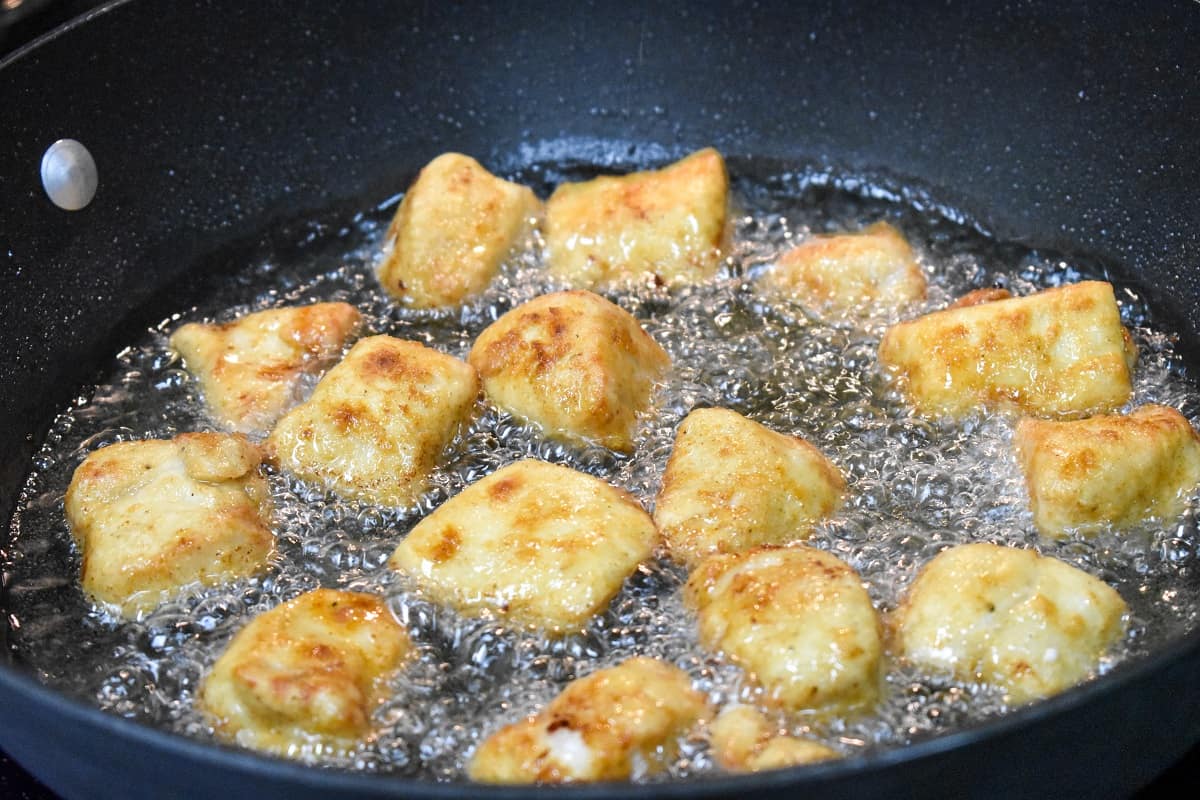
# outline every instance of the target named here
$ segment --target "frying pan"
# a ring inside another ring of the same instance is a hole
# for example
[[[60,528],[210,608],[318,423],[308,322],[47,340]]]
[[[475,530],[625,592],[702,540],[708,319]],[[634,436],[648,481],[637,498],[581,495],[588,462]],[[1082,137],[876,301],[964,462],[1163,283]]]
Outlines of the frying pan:
[[[989,233],[1037,247],[1080,252],[1147,296],[1179,335],[1178,352],[1194,365],[1200,342],[1200,168],[1196,140],[1200,108],[1200,7],[1193,3],[880,3],[578,4],[465,5],[315,0],[115,2],[0,65],[0,376],[0,514],[10,515],[31,457],[51,419],[131,335],[162,316],[165,300],[202,276],[222,274],[241,248],[288,221],[376,203],[402,189],[423,163],[446,149],[472,153],[500,172],[531,160],[574,156],[622,167],[665,159],[710,143],[732,156],[831,166],[888,184],[923,187],[913,201],[946,204]],[[1124,665],[1105,678],[987,724],[883,754],[795,770],[670,785],[486,790],[493,796],[684,797],[795,795],[813,797],[1098,797],[1123,795],[1142,785],[1200,738],[1200,632],[1146,659]],[[95,710],[40,685],[3,647],[0,659],[0,747],[66,797],[463,797],[473,788],[319,770],[175,737]],[[69,214],[50,205],[36,177],[43,149],[62,136],[83,140],[97,160],[101,186],[91,207]]]

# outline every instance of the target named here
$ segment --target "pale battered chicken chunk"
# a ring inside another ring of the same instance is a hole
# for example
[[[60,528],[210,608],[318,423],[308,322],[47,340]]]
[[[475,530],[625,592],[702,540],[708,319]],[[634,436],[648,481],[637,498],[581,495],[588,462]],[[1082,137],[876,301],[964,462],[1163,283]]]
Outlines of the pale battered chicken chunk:
[[[243,746],[303,760],[314,760],[323,754],[348,750],[370,734],[372,713],[387,694],[387,683],[412,649],[408,635],[381,599],[367,594],[318,588],[256,617],[237,633],[204,680],[197,704],[213,721],[218,734]]]
[[[582,183],[567,183],[558,187],[546,204],[546,240],[549,271],[578,288],[590,288],[650,275],[660,282],[670,284],[698,282],[714,275],[720,265],[727,224],[728,177],[722,156],[709,147],[661,169],[618,176],[604,176]]]
[[[708,408],[692,410],[679,427],[653,515],[674,559],[692,567],[707,554],[739,552],[763,544],[783,544],[808,537],[815,523],[832,514],[841,504],[846,482],[837,468],[819,450],[801,438],[779,434],[728,409]]]
[[[902,234],[888,222],[878,222],[859,232],[815,236],[781,255],[774,267],[761,278],[762,284],[768,289],[817,307],[827,307],[841,312],[873,309],[898,309],[925,296],[926,281],[912,249]]]
[[[1145,405],[1124,416],[1102,415],[1074,421],[1021,420],[1013,440],[1025,477],[1037,529],[1043,536],[1062,537],[1072,531],[1091,532],[1104,527],[1129,528],[1149,517],[1173,517],[1184,509],[1186,497],[1200,482],[1200,437],[1178,410],[1158,405]]]
[[[541,203],[529,188],[492,175],[474,159],[454,152],[440,155],[424,167],[405,196],[387,232],[388,248],[379,267],[379,281],[392,296],[406,305],[418,308],[432,308],[456,305],[483,291],[497,274],[502,263],[531,228],[531,224],[541,212]]]
[[[1061,561],[1028,550],[978,543],[953,547],[940,553],[923,568],[890,622],[898,656],[923,669],[954,674],[958,679],[983,681],[1001,688],[1013,705],[1050,696],[1084,680],[1096,668],[1102,653],[1122,635],[1126,605],[1118,593],[1100,580]]]
[[[1010,408],[1035,416],[1081,415],[1112,410],[1127,402],[1132,390],[1130,345],[1110,283],[1089,281],[1047,290],[1028,296],[939,311],[890,327],[879,346],[880,361],[900,376],[902,388],[917,411],[930,416],[958,416],[977,408]]]
[[[881,679],[882,642],[879,619],[859,576],[851,567],[829,553],[806,546],[763,547],[737,554],[709,556],[693,571],[685,587],[685,602],[698,612],[700,640],[707,648],[719,650],[742,666],[764,691],[763,702],[791,711],[823,713],[863,711],[876,701]]]
[[[338,357],[346,343],[358,330],[361,320],[359,312],[347,303],[329,302],[300,307],[282,308],[253,313],[226,324],[184,324],[170,338],[171,347],[182,355],[186,368],[198,378],[209,413],[222,425],[241,432],[266,432],[296,400],[304,376],[318,373]]]
[[[603,611],[637,565],[651,555],[659,539],[651,518],[629,494],[597,478],[562,466],[526,459],[503,468],[466,488],[416,525],[391,555],[389,566],[410,575],[435,600],[469,614],[487,608],[521,624],[544,628],[553,633],[579,632],[594,615]]]
[[[710,741],[716,762],[723,769],[733,772],[755,772],[821,762],[841,758],[841,753],[814,740],[787,735],[770,724],[765,715],[751,706],[733,705],[724,709],[710,725]]]
[[[282,467],[301,478],[322,484],[345,497],[392,506],[406,506],[416,501],[427,487],[429,476],[444,450],[471,415],[480,388],[475,370],[463,361],[417,343],[380,335],[359,340],[343,360],[323,377],[307,402],[290,411],[277,425],[266,442],[269,455]]]
[[[81,584],[85,592],[98,603],[127,617],[139,617],[190,584],[215,585],[264,570],[275,543],[270,524],[271,506],[266,481],[258,469],[262,459],[260,449],[239,434],[188,433],[172,439],[115,443],[91,453],[75,471],[66,494],[66,517],[82,556]]]
[[[467,771],[474,781],[503,784],[558,783],[631,779],[661,771],[678,753],[678,740],[710,713],[704,695],[692,688],[690,679],[682,670],[654,658],[634,657],[613,668],[604,669],[570,683],[540,714],[503,728],[484,741],[474,753]]]
[[[468,360],[478,371],[488,398],[498,407],[538,425],[548,436],[575,441],[594,442],[617,451],[632,451],[638,415],[648,408],[654,382],[671,366],[669,356],[641,327],[635,317],[618,306],[589,291],[572,291],[545,294],[508,312],[482,332],[472,347]]]

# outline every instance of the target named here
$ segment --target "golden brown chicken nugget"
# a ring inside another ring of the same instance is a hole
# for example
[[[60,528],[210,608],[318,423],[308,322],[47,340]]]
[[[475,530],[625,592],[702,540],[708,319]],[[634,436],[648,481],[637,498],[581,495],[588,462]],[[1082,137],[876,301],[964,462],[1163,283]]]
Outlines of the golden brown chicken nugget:
[[[370,733],[370,716],[387,695],[387,680],[400,666],[412,647],[407,634],[381,599],[366,594],[318,588],[255,618],[238,632],[203,681],[198,700],[199,707],[212,718],[218,734],[244,746],[303,760],[313,760],[323,753],[349,750]]]
[[[670,366],[669,356],[642,328],[636,319],[620,307],[591,292],[573,291],[545,294],[508,312],[480,334],[467,359],[478,371],[488,398],[497,406],[538,425],[548,436],[575,441],[594,442],[618,451],[632,451],[638,415],[648,408],[654,383]]]
[[[1078,415],[1113,410],[1126,402],[1132,391],[1129,343],[1110,283],[1091,281],[1041,291],[1034,295],[939,311],[890,327],[878,348],[881,363],[897,373],[910,402],[921,414],[958,416],[977,408],[1012,408],[1033,416]]]
[[[83,555],[81,580],[84,591],[99,603],[129,618],[144,614],[189,584],[216,585],[263,570],[275,544],[270,524],[271,505],[266,480],[259,471],[262,455],[259,447],[238,434],[188,433],[172,439],[115,443],[91,453],[75,471],[67,492],[65,510],[72,534]]]
[[[474,781],[503,784],[555,783],[630,779],[660,771],[674,758],[680,737],[710,712],[703,694],[693,689],[689,678],[682,670],[653,658],[637,657],[570,683],[540,714],[501,729],[482,743],[473,755],[467,771]]]
[[[603,611],[637,565],[651,556],[659,538],[652,519],[629,494],[595,477],[538,460],[524,460],[503,468],[463,490],[416,525],[396,549],[388,566],[407,573],[436,600],[468,613],[486,608],[518,622],[547,629],[554,634],[581,630],[592,617]]]
[[[881,626],[877,614],[857,572],[832,554],[806,546],[762,547],[737,554],[711,556],[700,562],[685,585],[685,601],[698,613],[700,640],[705,647],[722,652],[746,669],[764,692],[763,701],[786,710],[823,713],[860,711],[874,704],[880,690],[882,654]]]
[[[348,303],[330,302],[256,312],[221,325],[192,323],[181,326],[171,337],[170,345],[182,355],[186,368],[199,379],[208,411],[221,424],[239,432],[266,432],[297,399],[303,376],[318,374],[338,357],[346,343],[359,330],[361,315]]]
[[[727,409],[710,408],[693,410],[679,426],[653,516],[675,559],[692,566],[709,554],[738,552],[763,544],[783,544],[808,537],[815,523],[829,516],[841,505],[846,484],[839,470],[817,448],[800,438],[780,434]]]
[[[1103,527],[1128,528],[1151,516],[1172,517],[1184,510],[1186,495],[1200,484],[1200,438],[1190,424],[1176,409],[1147,404],[1126,415],[1100,415],[1083,420],[1059,421],[1024,419],[1017,426],[1014,442],[1027,485],[1037,529],[1042,535],[1061,538],[1073,530],[1089,533]]]
[[[546,240],[549,271],[579,288],[589,288],[650,275],[667,284],[699,282],[715,274],[720,264],[727,223],[728,176],[722,156],[709,147],[661,169],[618,176],[602,176],[586,182],[561,184],[551,196],[546,207]]]
[[[266,442],[268,452],[277,464],[301,478],[325,485],[342,496],[393,506],[406,506],[416,501],[428,486],[429,477],[444,450],[471,416],[479,390],[477,374],[469,364],[423,345],[384,335],[361,339],[338,365],[324,376],[308,400],[281,419]]]
[[[529,188],[494,176],[471,157],[447,152],[426,165],[406,194],[387,232],[388,248],[378,268],[380,282],[389,293],[403,304],[417,308],[432,308],[457,305],[484,290],[498,272],[504,260],[529,231],[533,220],[541,214],[541,203]]]
[[[985,681],[1003,689],[1011,703],[1021,703],[1058,693],[1086,679],[1095,669],[1103,652],[1121,636],[1126,605],[1117,592],[1102,581],[1077,568],[1029,550],[979,543],[951,547],[925,565],[890,622],[898,655],[910,663],[932,671],[948,672],[965,681]]]
[[[751,706],[734,705],[724,709],[710,725],[710,741],[716,762],[724,769],[734,772],[755,772],[821,762],[841,758],[841,754],[829,747],[814,740],[786,735],[770,724],[765,715]]]
[[[926,281],[911,246],[899,231],[887,222],[878,222],[858,232],[816,236],[785,252],[762,278],[762,286],[817,307],[826,307],[839,311],[882,309],[898,309],[925,296]]]

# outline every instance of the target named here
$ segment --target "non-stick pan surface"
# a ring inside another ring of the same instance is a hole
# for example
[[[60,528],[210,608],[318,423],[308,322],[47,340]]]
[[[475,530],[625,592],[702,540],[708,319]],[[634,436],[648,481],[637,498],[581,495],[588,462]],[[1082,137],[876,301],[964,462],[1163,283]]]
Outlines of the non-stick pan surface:
[[[1164,309],[1181,335],[1179,351],[1194,362],[1200,337],[1200,168],[1195,137],[1200,111],[1200,5],[1179,2],[1152,7],[1064,3],[734,3],[711,7],[688,4],[472,5],[366,2],[178,2],[119,3],[0,67],[0,376],[0,514],[10,514],[32,453],[52,416],[132,332],[161,317],[161,297],[284,219],[377,202],[403,188],[422,163],[448,148],[473,153],[494,166],[570,154],[629,163],[712,144],[728,154],[830,165],[928,187],[931,197],[963,210],[996,235],[1037,246],[1089,253]],[[596,786],[554,791],[573,796],[914,796],[1121,796],[1147,780],[1200,738],[1200,636],[1193,635],[1165,653],[994,723],[887,754],[801,770],[666,786]],[[66,797],[195,797],[464,796],[471,787],[416,783],[314,770],[170,736],[91,709],[37,685],[19,666],[0,665],[0,745]],[[62,136],[85,141],[100,166],[100,190],[89,209],[65,214],[47,202],[36,176],[43,149]],[[496,798],[525,793],[489,788]]]

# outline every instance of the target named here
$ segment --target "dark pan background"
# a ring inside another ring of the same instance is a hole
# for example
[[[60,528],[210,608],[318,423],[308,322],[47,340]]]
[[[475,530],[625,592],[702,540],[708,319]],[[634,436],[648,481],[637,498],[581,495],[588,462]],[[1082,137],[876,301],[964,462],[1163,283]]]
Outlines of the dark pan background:
[[[1062,114],[1078,118],[1077,138],[1056,141],[1066,161],[1085,154],[1103,161],[1104,153],[1087,153],[1089,107],[1111,90],[1102,71],[1083,64],[1072,76],[1055,75],[1049,60],[1044,70],[1038,68],[1038,47],[1058,39],[1091,38],[1085,49],[1116,49],[1134,59],[1145,59],[1148,69],[1131,69],[1120,78],[1146,79],[1145,105],[1127,112],[1146,116],[1146,142],[1130,142],[1131,152],[1153,145],[1155,137],[1187,131],[1196,137],[1195,156],[1200,159],[1200,118],[1191,115],[1189,124],[1180,125],[1178,116],[1195,113],[1196,103],[1173,109],[1155,105],[1156,89],[1177,90],[1179,80],[1200,86],[1200,59],[1194,56],[1200,49],[1200,3],[1180,0],[1149,10],[1138,26],[1104,24],[1091,17],[1104,11],[1108,3],[1076,4],[1063,9],[1060,29],[1026,37],[1020,29],[1021,2],[990,18],[989,24],[995,25],[995,45],[1012,48],[1014,61],[1030,65],[1044,82],[1024,87],[1024,91],[1062,94]],[[10,10],[0,7],[0,59],[47,31],[103,4],[98,0],[25,0],[24,6]],[[1071,216],[1070,201],[1054,195],[1055,176],[1051,174],[1045,186],[1018,187],[1030,200],[1026,213],[1062,213],[1063,240],[1046,244],[1091,244],[1100,227],[1084,208],[1081,215]],[[1135,796],[1139,800],[1170,797],[1192,797],[1200,780],[1200,749],[1199,745]],[[0,751],[0,798],[7,800],[53,800],[56,796]],[[1145,171],[1145,189],[1152,198],[1156,181],[1170,181],[1175,166],[1129,152],[1106,154],[1124,167]],[[1117,250],[1148,221],[1112,215],[1102,233],[1106,250]],[[1148,68],[1154,52],[1163,42],[1175,52],[1190,52],[1192,57],[1164,75],[1157,66]],[[927,124],[945,125],[954,112],[954,105],[929,103]],[[955,102],[996,102],[996,123],[1003,128],[1005,117],[1003,105],[1013,97],[971,97],[969,88],[964,98]],[[977,155],[984,161],[998,152],[998,137],[992,132],[981,132]],[[860,25],[886,25],[890,14],[906,12],[904,5],[884,4],[875,20],[859,20]],[[930,76],[944,84],[942,93],[959,91],[954,84],[969,79],[969,68],[962,73]],[[873,135],[887,136],[888,119],[869,115],[862,120],[864,129],[875,128]],[[1175,209],[1177,220],[1193,225],[1200,224],[1199,203],[1193,203],[1191,209]],[[949,17],[968,13],[955,3],[944,4]],[[1135,266],[1145,254],[1123,253],[1124,259]],[[900,61],[910,70],[920,70],[920,58]],[[597,108],[620,101],[620,97],[599,97]],[[857,75],[837,77],[853,90]],[[1084,173],[1084,179],[1103,180],[1102,174]],[[853,103],[870,105],[870,98],[858,96]],[[131,43],[129,57],[137,59],[137,43]],[[986,192],[987,179],[981,179],[982,186],[969,188]],[[911,102],[922,106],[927,99],[914,97]],[[1006,15],[1015,23],[1011,27],[1002,24]],[[1192,248],[1193,263],[1200,259],[1200,253]],[[1051,128],[1061,125],[1061,121],[1046,121]],[[5,231],[0,229],[0,245],[4,244]],[[329,13],[342,13],[334,3]],[[1198,93],[1185,90],[1185,95],[1195,98]],[[970,149],[970,143],[964,141],[962,153]],[[431,148],[430,142],[419,143],[425,149]],[[1126,159],[1141,161],[1131,166]],[[1142,211],[1135,202],[1134,213]]]

